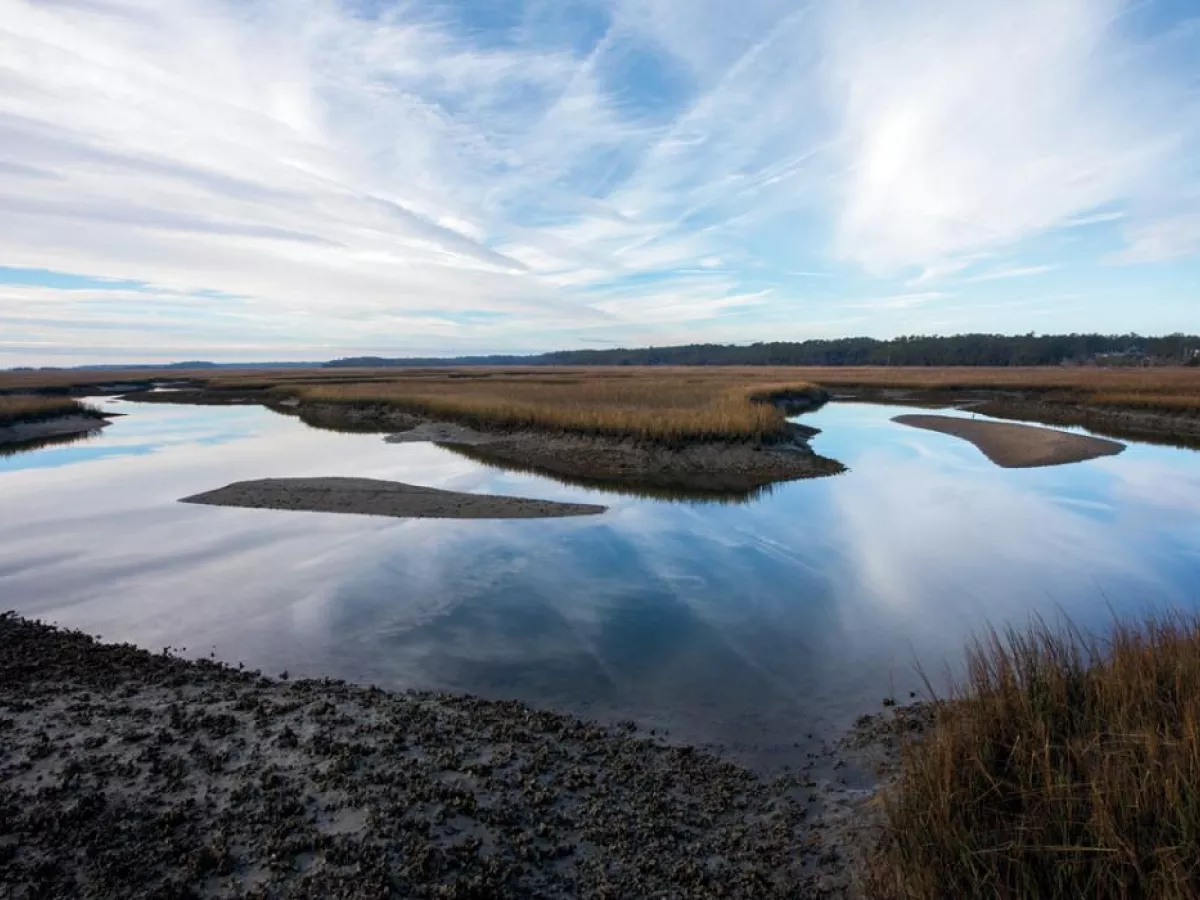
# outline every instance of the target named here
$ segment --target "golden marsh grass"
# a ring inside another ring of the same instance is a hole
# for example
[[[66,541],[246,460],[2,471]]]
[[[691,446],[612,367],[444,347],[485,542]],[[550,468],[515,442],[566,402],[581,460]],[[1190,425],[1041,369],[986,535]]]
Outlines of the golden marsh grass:
[[[277,384],[274,389],[311,401],[383,406],[430,417],[459,420],[484,427],[511,429],[533,428],[574,433],[599,434],[668,442],[683,440],[773,440],[785,432],[786,415],[770,401],[775,398],[803,397],[814,403],[822,393],[810,382],[783,380],[771,370],[750,373],[711,369],[707,370],[620,370],[550,371],[527,374],[503,372],[467,372],[415,373],[410,377],[354,383]]]
[[[966,677],[937,709],[934,726],[903,749],[901,775],[883,800],[888,829],[871,873],[871,896],[910,900],[956,897],[1141,898],[1180,900],[1200,897],[1200,617],[1175,615],[1115,627],[1102,639],[1087,638],[1068,626],[1052,627],[1039,622],[1024,630],[991,633],[968,649]]]

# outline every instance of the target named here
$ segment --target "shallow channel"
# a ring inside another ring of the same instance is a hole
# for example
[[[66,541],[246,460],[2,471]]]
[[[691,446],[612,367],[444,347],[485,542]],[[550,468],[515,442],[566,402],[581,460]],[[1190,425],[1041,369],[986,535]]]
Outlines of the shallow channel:
[[[633,720],[691,742],[720,745],[739,759],[766,767],[793,761],[814,741],[838,736],[861,714],[921,687],[918,661],[936,684],[959,657],[964,638],[986,626],[1065,614],[1084,627],[1099,627],[1115,614],[1174,605],[1200,607],[1200,452],[1133,443],[1119,456],[1046,469],[1000,470],[964,441],[891,423],[906,407],[834,403],[802,420],[823,429],[813,447],[850,467],[842,476],[781,484],[742,503],[687,502],[610,493],[488,467],[431,444],[386,444],[380,435],[324,432],[258,407],[196,407],[105,402],[107,409],[127,413],[96,438],[0,457],[0,607],[159,650],[168,645],[276,674],[328,676],[394,688],[434,688],[514,699],[595,718]],[[608,513],[588,519],[437,521],[188,506],[177,499],[243,479],[324,474],[391,479],[446,489],[606,504]]]

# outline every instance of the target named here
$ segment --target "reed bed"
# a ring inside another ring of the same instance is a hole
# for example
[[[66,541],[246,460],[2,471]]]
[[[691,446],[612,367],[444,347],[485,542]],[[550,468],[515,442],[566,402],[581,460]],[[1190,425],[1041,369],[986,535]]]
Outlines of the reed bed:
[[[1182,900],[1200,897],[1200,617],[1176,614],[1115,626],[1102,638],[1087,637],[1068,625],[1053,627],[1039,621],[1025,629],[990,633],[969,647],[965,677],[937,707],[934,725],[903,748],[900,776],[883,798],[887,829],[870,873],[870,895],[888,900],[963,897],[1032,898],[1153,898]]]
[[[668,443],[694,440],[773,441],[786,434],[786,416],[771,400],[802,397],[814,405],[823,395],[813,383],[732,377],[718,369],[688,377],[648,370],[637,377],[621,371],[609,377],[591,370],[584,373],[539,372],[536,376],[495,374],[491,377],[463,378],[445,372],[438,378],[410,378],[381,382],[276,387],[306,401],[384,406],[429,417],[451,419],[489,428],[542,430],[627,437]]]
[[[0,396],[0,427],[17,424],[42,421],[70,415],[96,415],[96,410],[73,399],[62,397],[22,396]]]

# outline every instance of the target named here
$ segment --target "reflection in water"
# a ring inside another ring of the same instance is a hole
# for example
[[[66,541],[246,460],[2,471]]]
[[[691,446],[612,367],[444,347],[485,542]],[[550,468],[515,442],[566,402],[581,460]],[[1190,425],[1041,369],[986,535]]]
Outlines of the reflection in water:
[[[1146,605],[1196,604],[1200,556],[1200,454],[1136,444],[1117,457],[1047,470],[996,469],[968,443],[890,423],[897,408],[834,404],[816,415],[816,451],[849,464],[846,476],[781,484],[747,504],[680,504],[598,491],[517,472],[492,469],[430,444],[387,445],[380,437],[318,431],[258,408],[119,407],[131,411],[95,441],[8,458],[0,463],[0,605],[158,649],[168,644],[274,671],[343,677],[386,685],[453,689],[519,699],[588,715],[637,719],[689,740],[723,742],[754,760],[785,759],[808,733],[834,734],[886,697],[919,687],[914,660],[935,675],[957,658],[964,636],[984,623],[1018,621],[1031,612],[1065,612],[1086,627]],[[318,475],[373,477],[457,490],[608,504],[610,513],[596,520],[486,521],[383,520],[366,517],[186,506],[177,499],[242,479]],[[38,462],[57,454],[74,454],[53,468]]]
[[[600,492],[669,502],[710,503],[738,505],[768,496],[775,485],[766,485],[750,489],[711,489],[622,482],[552,472],[534,465],[525,465],[506,460],[497,460],[473,445],[437,443],[439,447],[492,469],[539,476],[564,485],[579,487]]]
[[[88,431],[59,435],[54,435],[26,441],[4,443],[0,443],[0,458],[12,457],[20,454],[42,449],[81,443],[97,436],[102,433],[103,428],[96,428]]]

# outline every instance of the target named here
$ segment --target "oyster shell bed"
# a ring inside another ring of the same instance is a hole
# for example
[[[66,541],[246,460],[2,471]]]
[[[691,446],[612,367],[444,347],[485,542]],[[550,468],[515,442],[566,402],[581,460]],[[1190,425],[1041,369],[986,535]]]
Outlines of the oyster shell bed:
[[[0,895],[7,897],[333,897],[809,897],[835,892],[827,871],[837,855],[809,833],[803,796],[813,784],[790,776],[770,782],[710,754],[635,735],[635,726],[605,727],[521,705],[453,695],[391,692],[334,681],[287,681],[210,662],[116,645],[7,614],[0,617]]]

